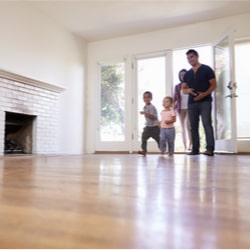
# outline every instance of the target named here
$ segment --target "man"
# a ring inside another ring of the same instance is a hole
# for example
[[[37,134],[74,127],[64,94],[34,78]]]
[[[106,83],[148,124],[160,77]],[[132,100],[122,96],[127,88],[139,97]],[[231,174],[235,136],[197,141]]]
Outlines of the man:
[[[199,124],[199,117],[201,116],[203,126],[205,131],[206,141],[206,150],[203,154],[210,156],[214,156],[214,148],[215,146],[211,115],[212,103],[212,98],[211,94],[216,88],[216,84],[215,73],[210,67],[199,62],[199,56],[197,51],[191,49],[186,52],[188,61],[192,67],[184,76],[184,81],[182,85],[182,90],[184,94],[188,94],[188,113],[190,121],[191,128],[192,144],[192,150],[188,155],[196,155],[200,153],[200,147]]]

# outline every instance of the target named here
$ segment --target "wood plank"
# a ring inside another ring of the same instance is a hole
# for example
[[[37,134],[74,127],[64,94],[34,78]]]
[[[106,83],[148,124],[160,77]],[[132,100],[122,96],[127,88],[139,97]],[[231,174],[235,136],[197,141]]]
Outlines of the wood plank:
[[[249,215],[250,209],[250,157],[246,155],[217,155],[213,157],[207,157],[203,155],[191,156],[178,154],[171,158],[167,156],[153,155],[143,156],[132,154],[99,154],[95,155],[69,156],[19,156],[0,157],[0,248],[7,248],[250,248],[250,219]]]

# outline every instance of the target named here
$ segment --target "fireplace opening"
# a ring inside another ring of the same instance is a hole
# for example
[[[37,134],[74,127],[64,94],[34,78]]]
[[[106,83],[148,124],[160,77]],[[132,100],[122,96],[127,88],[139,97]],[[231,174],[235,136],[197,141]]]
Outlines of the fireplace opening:
[[[4,153],[7,154],[32,154],[33,140],[33,124],[36,117],[36,116],[24,114],[9,112],[5,112],[5,128],[4,149]]]

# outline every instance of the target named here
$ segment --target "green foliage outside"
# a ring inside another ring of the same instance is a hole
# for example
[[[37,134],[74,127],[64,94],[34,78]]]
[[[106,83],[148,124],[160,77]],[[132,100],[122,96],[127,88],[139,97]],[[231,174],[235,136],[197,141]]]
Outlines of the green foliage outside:
[[[112,64],[110,65],[102,65],[101,70],[101,124],[103,127],[110,126],[115,124],[119,124],[124,130],[124,95],[124,64]]]

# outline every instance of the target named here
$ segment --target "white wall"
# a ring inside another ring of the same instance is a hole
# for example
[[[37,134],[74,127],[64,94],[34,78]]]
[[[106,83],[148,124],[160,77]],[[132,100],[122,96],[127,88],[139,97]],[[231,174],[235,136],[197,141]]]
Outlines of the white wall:
[[[84,151],[84,137],[83,133],[84,129],[84,122],[83,118],[84,108],[83,102],[84,93],[86,58],[87,44],[82,40],[78,39],[61,26],[56,23],[50,18],[32,8],[28,4],[5,2],[0,2],[0,28],[1,32],[0,41],[0,68],[17,74],[64,87],[65,89],[60,98],[60,116],[58,136],[58,153],[79,154]]]
[[[247,14],[205,22],[153,32],[118,38],[102,41],[90,43],[88,46],[88,80],[87,91],[88,95],[87,102],[87,114],[88,118],[87,123],[87,151],[92,153],[95,149],[95,138],[97,122],[96,119],[97,115],[95,110],[97,110],[96,101],[98,97],[98,81],[97,62],[105,60],[121,58],[127,58],[127,62],[130,62],[133,55],[137,54],[182,48],[194,47],[196,45],[209,44],[215,41],[228,31],[234,29],[236,38],[245,37],[250,36],[249,24],[250,22],[250,13]],[[127,76],[127,79],[132,79],[132,76]],[[127,74],[132,75],[131,70]],[[168,84],[172,84],[170,81]]]

